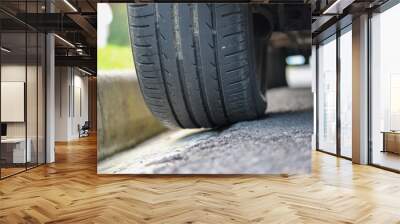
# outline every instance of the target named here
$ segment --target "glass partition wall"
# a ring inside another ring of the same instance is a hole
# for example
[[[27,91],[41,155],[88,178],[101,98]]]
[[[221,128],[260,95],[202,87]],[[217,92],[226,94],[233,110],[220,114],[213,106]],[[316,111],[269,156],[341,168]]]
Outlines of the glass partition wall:
[[[352,38],[351,25],[341,31],[340,41],[339,56],[340,78],[339,82],[340,101],[339,112],[340,110],[340,155],[347,158],[352,158],[352,93]]]
[[[400,50],[400,31],[397,24],[400,19],[400,5],[398,1],[390,0],[369,12],[369,20],[368,31],[362,35],[368,35],[369,44],[367,49],[369,53],[368,64],[368,140],[368,164],[391,170],[400,173],[400,64],[398,58]],[[353,43],[351,17],[346,16],[341,19],[340,23],[332,25],[333,29],[327,29],[332,36],[317,43],[317,100],[317,149],[326,152],[352,160],[352,81],[352,57]],[[346,23],[346,17],[351,18]]]
[[[318,50],[318,88],[318,149],[326,152],[336,154],[336,131],[337,133],[336,124],[336,80],[337,74],[336,67],[336,34],[319,45]]]
[[[399,59],[400,46],[399,42],[400,38],[400,30],[395,28],[400,20],[400,3],[388,9],[372,15],[371,22],[371,57],[370,108],[370,138],[371,142],[370,157],[370,162],[374,165],[398,171],[400,171],[400,66]]]
[[[0,156],[0,179],[4,178],[37,166],[45,162],[45,62],[46,55],[45,48],[45,35],[37,30],[23,23],[16,21],[7,14],[0,12],[0,44],[1,48],[0,67],[1,95],[0,99],[1,103],[0,108],[1,133]],[[19,1],[17,6],[25,12],[35,13],[44,8],[39,7],[39,1]],[[13,21],[14,25],[10,26],[2,21]]]
[[[352,28],[350,24],[340,30],[336,30],[335,34],[324,40],[319,43],[317,49],[317,96],[317,115],[318,119],[317,138],[317,148],[318,150],[346,158],[351,160],[352,154]]]
[[[0,108],[1,112],[1,123],[2,129],[0,149],[1,149],[1,178],[26,170],[26,159],[30,157],[26,149],[30,146],[27,144],[26,127],[26,108],[25,104],[26,86],[26,33],[24,32],[13,32],[8,33],[2,32],[1,37],[2,56],[1,57],[1,104]]]

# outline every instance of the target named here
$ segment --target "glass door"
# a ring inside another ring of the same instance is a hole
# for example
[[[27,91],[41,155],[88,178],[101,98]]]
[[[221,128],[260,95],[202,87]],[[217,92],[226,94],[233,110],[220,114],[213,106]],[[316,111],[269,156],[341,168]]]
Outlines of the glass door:
[[[336,43],[336,35],[334,35],[318,47],[318,85],[318,134],[318,149],[330,153],[336,154],[336,134],[337,130],[336,119],[336,79],[337,75],[336,62],[337,61],[336,54],[337,50]]]
[[[339,39],[340,51],[339,49],[340,55],[340,67],[340,120],[340,155],[344,157],[351,158],[352,156],[352,34],[351,25],[341,31],[341,35]]]

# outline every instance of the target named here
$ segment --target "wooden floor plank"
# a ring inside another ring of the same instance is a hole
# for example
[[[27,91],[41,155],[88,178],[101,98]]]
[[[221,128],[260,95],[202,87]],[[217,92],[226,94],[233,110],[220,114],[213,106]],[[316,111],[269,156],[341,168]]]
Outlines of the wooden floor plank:
[[[313,169],[311,174],[287,176],[252,175],[198,176],[160,176],[96,175],[96,138],[92,136],[68,144],[60,143],[56,145],[56,163],[42,166],[0,181],[0,223],[180,223],[400,223],[400,175],[368,166],[355,165],[348,161],[318,152],[313,152]]]

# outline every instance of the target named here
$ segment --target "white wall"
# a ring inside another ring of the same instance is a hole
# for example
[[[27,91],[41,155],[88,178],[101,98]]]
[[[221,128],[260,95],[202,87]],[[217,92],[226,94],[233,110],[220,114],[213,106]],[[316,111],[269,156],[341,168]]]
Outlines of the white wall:
[[[1,122],[25,122],[24,114],[25,90],[25,82],[7,82],[1,81],[1,108],[5,108],[1,110]]]
[[[69,68],[65,67],[56,67],[55,70],[55,141],[68,141],[68,132],[69,124],[68,126],[69,108],[69,95],[68,97],[70,83]]]
[[[74,95],[75,101],[75,116],[73,120],[72,126],[73,126],[72,132],[74,136],[78,136],[78,129],[76,128],[78,124],[83,125],[85,121],[88,121],[88,77],[86,76],[82,76],[82,73],[79,72],[79,75],[75,75],[77,70],[75,70],[74,84],[75,88],[75,97]],[[79,108],[79,104],[78,100],[82,101],[80,102],[81,108]],[[80,94],[80,99],[78,98],[79,94]],[[80,93],[78,93],[79,89]],[[78,110],[81,109],[81,111]]]
[[[7,65],[2,65],[1,70],[2,70],[1,75],[2,81],[20,81],[25,82],[25,77],[26,73],[25,68],[26,70],[25,64],[23,65],[19,65],[5,64]]]
[[[16,122],[6,122],[7,126],[7,137],[12,138],[23,138],[27,136],[30,145],[29,146],[32,152],[32,161],[35,162],[37,157],[39,163],[44,163],[45,156],[45,138],[44,140],[45,132],[45,114],[44,110],[45,105],[44,100],[45,100],[44,77],[41,66],[36,66],[21,64],[4,64],[1,66],[2,86],[6,82],[17,82],[24,83],[24,86],[20,89],[18,94],[24,94],[26,90],[26,98],[19,102],[20,107],[8,107],[3,105],[1,109],[3,113],[9,113],[20,114],[21,119]],[[6,90],[2,88],[2,98],[8,98],[6,94],[13,94],[10,92],[3,92]],[[10,102],[18,105],[18,102],[14,101]],[[24,116],[26,113],[26,120]],[[20,97],[25,98],[25,96]]]
[[[78,125],[83,125],[88,119],[88,78],[81,72],[75,68],[69,67],[56,67],[56,75],[55,108],[55,130],[55,141],[67,141],[79,138]],[[82,108],[79,108],[80,104]]]
[[[25,82],[26,69],[25,65],[13,65],[9,64],[11,65],[2,65],[1,68],[1,81],[12,81]],[[7,132],[8,137],[24,137],[25,135],[25,122],[11,122],[13,123],[8,123]],[[3,111],[7,108],[2,108]]]
[[[26,82],[26,72],[28,72],[28,75],[32,74],[36,74],[36,67],[30,66],[25,67],[25,63],[24,65],[6,64],[1,66],[1,81],[6,82],[15,82],[13,81],[22,82]],[[25,130],[26,122],[8,122],[7,133],[8,137],[25,137]],[[28,113],[28,121],[30,122],[36,119],[36,114]],[[36,98],[36,90],[33,92],[28,91],[27,96]],[[29,104],[33,99],[27,99]],[[3,111],[7,108],[2,108]],[[26,90],[31,90],[30,88]],[[27,126],[31,127],[32,125]]]

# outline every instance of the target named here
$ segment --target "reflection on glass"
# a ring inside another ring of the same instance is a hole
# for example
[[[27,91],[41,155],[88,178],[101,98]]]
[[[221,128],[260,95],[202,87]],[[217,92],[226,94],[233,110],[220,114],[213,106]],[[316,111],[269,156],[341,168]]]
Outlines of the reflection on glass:
[[[372,69],[371,86],[372,90],[371,97],[371,115],[372,125],[371,129],[372,137],[372,163],[393,169],[400,170],[400,112],[399,108],[400,84],[400,64],[398,60],[399,57],[400,47],[398,40],[400,39],[400,31],[392,28],[398,26],[398,21],[400,21],[400,5],[397,5],[380,14],[373,15],[371,22],[372,31]]]
[[[31,153],[27,164],[28,168],[32,167],[37,165],[37,118],[37,81],[38,71],[37,64],[38,60],[37,53],[37,44],[38,40],[36,32],[27,32],[27,53],[28,51],[27,60],[28,58],[27,65],[27,109],[27,137],[28,149],[30,148]]]
[[[323,45],[318,48],[318,63],[319,67],[318,74],[318,91],[319,95],[318,102],[319,107],[318,111],[319,115],[318,130],[318,146],[320,150],[326,151],[332,153],[336,153],[336,39],[333,40]]]
[[[399,98],[400,94],[400,73],[398,74],[391,74],[390,81],[390,122],[390,130],[400,130],[400,102]]]
[[[352,35],[351,31],[341,34],[340,41],[340,99],[340,105],[341,137],[341,147],[340,145],[341,155],[350,158],[352,157]]]
[[[1,45],[10,51],[2,51],[1,64],[1,121],[6,130],[1,141],[1,160],[2,168],[1,173],[2,177],[8,176],[25,170],[26,162],[30,160],[31,151],[26,139],[25,99],[26,87],[26,36],[25,32],[5,33],[4,31],[1,35]]]
[[[45,48],[46,40],[44,34],[0,12],[0,18],[10,23],[0,23],[0,32],[1,56],[0,60],[1,72],[1,112],[2,140],[0,146],[0,179],[46,162],[45,161],[45,61],[46,55]],[[34,1],[0,1],[0,7],[4,6],[11,9],[21,16],[25,13],[44,13],[46,9],[45,4],[46,0],[36,0]],[[39,19],[35,15],[32,19]]]
[[[38,38],[39,38],[38,43],[38,63],[37,67],[38,71],[38,75],[37,79],[38,85],[37,87],[38,91],[38,106],[37,104],[38,110],[38,128],[37,145],[38,149],[37,150],[38,154],[37,159],[38,164],[42,164],[45,163],[45,59],[46,55],[45,48],[45,36],[46,35],[39,33]]]

